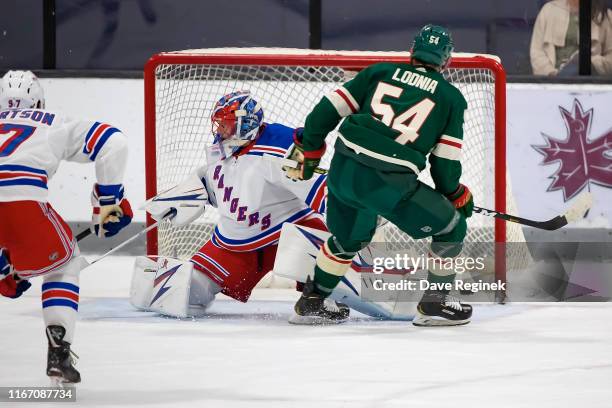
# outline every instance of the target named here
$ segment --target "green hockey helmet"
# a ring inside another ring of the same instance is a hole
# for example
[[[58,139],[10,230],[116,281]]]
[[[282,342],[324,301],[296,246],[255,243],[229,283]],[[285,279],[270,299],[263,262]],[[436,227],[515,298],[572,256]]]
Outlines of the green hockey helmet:
[[[429,24],[424,26],[416,36],[411,51],[412,57],[425,63],[444,68],[450,60],[451,54],[453,50],[454,46],[450,32],[445,27]]]

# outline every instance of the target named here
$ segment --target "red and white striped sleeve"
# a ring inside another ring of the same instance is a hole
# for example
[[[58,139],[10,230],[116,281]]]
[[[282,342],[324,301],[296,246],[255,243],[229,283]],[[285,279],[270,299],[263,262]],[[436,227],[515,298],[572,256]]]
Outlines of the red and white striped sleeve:
[[[435,145],[431,153],[436,156],[444,159],[460,161],[461,160],[461,156],[463,141],[462,139],[446,135],[442,135],[438,141]]]
[[[351,114],[357,113],[360,109],[360,105],[350,92],[344,87],[340,87],[326,96],[326,97],[334,107],[339,115],[340,117],[345,117]]]

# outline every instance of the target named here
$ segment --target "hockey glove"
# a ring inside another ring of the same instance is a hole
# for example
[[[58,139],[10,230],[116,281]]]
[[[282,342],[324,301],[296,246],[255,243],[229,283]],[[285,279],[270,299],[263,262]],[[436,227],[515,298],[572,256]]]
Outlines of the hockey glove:
[[[473,197],[468,187],[462,184],[459,184],[459,187],[452,193],[446,196],[451,202],[456,209],[464,216],[468,218],[472,215],[474,206]]]
[[[8,253],[6,249],[0,248],[0,295],[14,299],[20,297],[25,291],[31,287],[31,285],[27,280],[23,280],[16,276],[12,272],[12,266],[8,257]]]
[[[302,142],[303,138],[303,128],[297,128],[294,132],[294,148],[289,158],[296,161],[300,164],[297,169],[288,169],[286,172],[288,177],[294,180],[308,180],[312,177],[319,165],[322,157],[325,152],[325,144],[319,149],[315,151],[304,151]]]
[[[129,225],[133,216],[132,210],[129,201],[123,197],[124,190],[122,184],[114,185],[105,185],[95,184],[92,193],[91,200],[93,208],[92,223],[92,231],[99,237],[111,237],[117,234],[120,230]]]

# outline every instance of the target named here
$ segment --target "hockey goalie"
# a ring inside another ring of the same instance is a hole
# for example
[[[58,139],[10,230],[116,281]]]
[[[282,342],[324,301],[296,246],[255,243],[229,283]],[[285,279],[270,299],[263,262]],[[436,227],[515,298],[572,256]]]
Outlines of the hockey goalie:
[[[166,257],[140,257],[136,259],[131,288],[131,303],[139,309],[157,312],[168,316],[185,317],[202,315],[220,292],[241,302],[246,302],[256,284],[276,266],[283,276],[296,281],[296,288],[301,289],[322,242],[329,236],[321,214],[325,211],[326,175],[318,174],[307,181],[295,181],[287,177],[281,163],[283,159],[300,159],[300,131],[280,124],[263,122],[263,110],[247,90],[224,95],[215,105],[211,118],[214,141],[207,152],[207,163],[179,185],[149,200],[145,208],[157,221],[169,215],[172,225],[179,227],[193,222],[204,213],[206,204],[218,208],[220,219],[210,239],[187,261]],[[349,315],[349,307],[376,318],[409,319],[409,315],[395,303],[375,303],[362,300],[360,294],[360,276],[356,271],[361,268],[359,254],[352,268],[330,298],[323,300],[318,321],[324,324],[340,313],[346,321]],[[277,256],[282,231],[283,256]]]
[[[163,257],[154,258],[140,257],[136,260],[131,291],[131,303],[139,309],[156,311],[162,314],[179,317],[198,315],[208,307],[219,292],[243,303],[248,300],[254,287],[273,267],[282,225],[288,223],[326,231],[322,215],[325,204],[325,175],[319,175],[305,182],[296,182],[286,177],[280,165],[264,156],[282,158],[290,155],[294,144],[295,129],[280,124],[263,122],[263,107],[246,91],[238,91],[223,96],[214,107],[211,118],[214,141],[207,151],[207,163],[181,184],[149,201],[146,210],[156,219],[160,219],[172,209],[177,211],[170,220],[175,227],[191,223],[202,215],[206,204],[217,207],[220,218],[210,239],[187,261]],[[325,305],[334,310],[342,309],[348,318],[349,311],[346,306],[330,300]]]

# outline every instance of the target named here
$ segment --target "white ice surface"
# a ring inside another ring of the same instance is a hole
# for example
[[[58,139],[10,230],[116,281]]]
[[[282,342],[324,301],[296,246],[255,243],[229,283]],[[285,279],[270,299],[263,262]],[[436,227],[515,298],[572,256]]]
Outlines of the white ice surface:
[[[215,303],[208,318],[178,321],[132,310],[127,299],[132,260],[124,257],[115,257],[100,262],[82,273],[80,313],[73,349],[81,356],[77,366],[84,378],[77,391],[77,406],[242,407],[488,407],[612,407],[612,304],[606,303],[476,305],[474,321],[467,326],[452,328],[417,328],[405,322],[382,322],[363,317],[353,317],[347,324],[333,327],[296,327],[286,323],[297,293],[291,290],[259,289],[247,305],[224,298]],[[40,280],[19,300],[0,299],[0,386],[48,386],[44,371],[46,348],[39,302],[40,284]],[[53,405],[19,403],[17,407]]]

